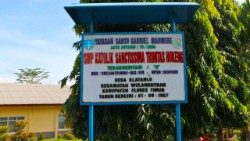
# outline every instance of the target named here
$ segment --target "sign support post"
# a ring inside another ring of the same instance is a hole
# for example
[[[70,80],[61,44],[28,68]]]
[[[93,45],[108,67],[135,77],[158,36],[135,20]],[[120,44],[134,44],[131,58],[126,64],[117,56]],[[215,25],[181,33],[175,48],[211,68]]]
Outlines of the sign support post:
[[[176,110],[176,140],[178,141],[182,141],[182,139],[181,134],[182,136],[181,129],[181,114],[180,107],[180,103],[176,103],[178,104],[175,104]],[[174,20],[172,23],[172,32],[176,32],[176,25]]]
[[[94,141],[94,106],[95,105],[91,104],[89,106],[89,136],[88,134],[89,138],[88,140],[90,141]],[[91,20],[89,26],[90,34],[93,34],[94,32],[94,25],[93,20]]]
[[[177,139],[176,137],[177,141],[182,141],[181,132],[181,115],[180,108],[180,104],[178,104],[180,103],[176,104],[176,125]]]
[[[94,105],[92,104],[90,105],[89,106],[89,136],[88,134],[89,138],[89,141],[94,141]]]

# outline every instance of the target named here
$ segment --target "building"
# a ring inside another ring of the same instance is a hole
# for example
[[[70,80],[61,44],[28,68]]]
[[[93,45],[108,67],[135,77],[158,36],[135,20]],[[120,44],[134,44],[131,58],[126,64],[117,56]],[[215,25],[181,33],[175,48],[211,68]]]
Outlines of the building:
[[[42,133],[47,137],[56,137],[59,132],[63,132],[69,130],[65,126],[65,119],[61,112],[62,106],[71,93],[68,87],[61,89],[60,86],[51,85],[33,84],[8,83],[0,83],[0,126],[8,126],[10,130],[10,134],[14,132],[14,127],[17,121],[23,121],[27,122],[27,126],[25,128],[25,132],[40,134]]]

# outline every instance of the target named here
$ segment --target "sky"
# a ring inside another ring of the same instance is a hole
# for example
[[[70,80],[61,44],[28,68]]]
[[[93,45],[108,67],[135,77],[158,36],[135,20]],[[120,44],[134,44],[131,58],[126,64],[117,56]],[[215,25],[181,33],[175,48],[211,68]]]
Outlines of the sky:
[[[64,9],[65,6],[80,2],[77,0],[0,0],[1,9],[0,10],[0,83],[11,83],[16,82],[17,76],[13,74],[20,71],[17,69],[30,68],[42,68],[49,72],[49,78],[44,81],[45,84],[57,84],[61,79],[69,74],[72,69],[77,52],[72,47],[73,43],[80,39],[73,31],[74,23]],[[241,3],[245,0],[237,0]]]
[[[42,68],[49,72],[49,78],[43,82],[46,84],[58,84],[59,80],[68,75],[72,69],[75,58],[77,53],[72,46],[74,42],[80,39],[74,32],[73,29],[74,23],[64,9],[64,7],[73,3],[78,3],[79,0],[0,0],[1,9],[0,10],[0,83],[11,83],[16,81],[17,77],[14,73],[19,72],[18,68]]]
[[[247,0],[235,0],[240,4],[241,4]]]

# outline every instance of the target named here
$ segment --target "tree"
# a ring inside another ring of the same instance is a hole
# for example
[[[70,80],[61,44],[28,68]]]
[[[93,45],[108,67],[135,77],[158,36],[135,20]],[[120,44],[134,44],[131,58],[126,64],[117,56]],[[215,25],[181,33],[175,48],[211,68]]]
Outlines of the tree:
[[[242,37],[245,42],[244,41],[245,47],[245,53],[244,51],[242,55],[247,61],[249,65],[250,63],[250,1],[248,0],[247,0],[241,5],[241,9],[240,18],[244,26],[245,27],[241,37]]]
[[[244,26],[245,26],[244,31],[242,34],[242,38],[244,39],[245,49],[244,49],[245,51],[241,54],[242,58],[244,58],[246,60],[247,64],[250,64],[250,1],[248,0],[247,0],[241,5],[241,9],[240,18]],[[250,100],[248,103],[248,110],[250,113]],[[247,124],[249,125],[248,127],[248,131],[249,133],[250,122]],[[250,73],[249,72],[248,77],[250,77]],[[248,84],[248,87],[250,87],[250,84]]]
[[[49,72],[46,72],[45,69],[37,68],[32,69],[28,68],[24,68],[26,69],[19,69],[20,72],[16,73],[13,74],[16,74],[18,78],[17,77],[17,82],[22,83],[36,84],[40,84],[43,79],[47,79],[49,76]]]
[[[249,39],[250,35],[250,1],[248,0],[246,0],[241,6],[241,10],[240,17],[242,22],[245,27],[245,33],[247,34],[244,34],[248,37],[248,41],[247,39],[246,41],[250,42],[250,37]]]
[[[217,133],[220,134],[223,128],[239,128],[246,127],[249,120],[249,115],[246,106],[249,101],[250,90],[249,89],[249,65],[246,60],[242,55],[246,50],[244,43],[247,40],[241,36],[244,30],[244,26],[239,20],[240,9],[234,1],[222,0],[195,0],[202,5],[196,14],[193,22],[185,25],[178,25],[178,30],[185,31],[185,37],[187,48],[188,80],[189,92],[189,103],[186,105],[182,105],[182,118],[184,129],[184,136],[188,138],[205,134]],[[169,135],[175,135],[175,120],[174,107],[170,105],[133,105],[131,106],[114,106],[110,107],[104,106],[100,106],[96,107],[96,129],[96,137],[103,140],[164,140]],[[75,79],[76,83],[72,87],[72,94],[65,104],[66,114],[67,119],[72,123],[74,133],[79,136],[83,137],[87,137],[87,107],[83,107],[79,106],[79,88],[80,56],[78,54],[71,74],[63,79],[61,84],[65,85],[67,79]],[[95,27],[95,31],[101,32],[108,31],[113,31],[117,32],[122,31],[169,31],[170,25],[135,25],[123,26],[119,25],[107,26],[99,25]],[[75,30],[78,35],[83,31],[89,30],[84,25],[75,26]],[[74,47],[79,51],[81,42],[74,43]],[[80,2],[93,2],[85,0]],[[106,2],[104,1],[95,1],[98,2]]]
[[[249,100],[249,75],[249,67],[245,59],[241,55],[245,50],[243,40],[239,37],[243,31],[244,27],[239,20],[239,8],[233,1],[207,0],[202,2],[202,9],[200,9],[196,15],[196,20],[191,24],[187,26],[183,26],[184,31],[186,31],[188,58],[188,71],[190,102],[184,109],[190,111],[184,113],[189,123],[185,125],[186,130],[190,130],[188,137],[196,134],[216,132],[221,132],[223,128],[239,128],[247,126],[247,122],[249,121],[249,114],[247,111],[246,105]],[[191,119],[197,122],[190,122]]]

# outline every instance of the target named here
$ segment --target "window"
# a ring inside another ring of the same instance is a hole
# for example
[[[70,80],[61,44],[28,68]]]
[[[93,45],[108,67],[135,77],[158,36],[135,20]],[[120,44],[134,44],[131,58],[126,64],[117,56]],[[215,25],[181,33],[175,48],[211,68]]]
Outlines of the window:
[[[14,128],[16,124],[17,121],[24,121],[25,117],[23,116],[19,116],[17,117],[0,117],[0,126],[8,126],[9,128],[9,132],[14,132]]]
[[[61,113],[58,117],[58,129],[60,130],[61,129],[65,129],[65,118]]]
[[[9,118],[5,117],[0,117],[0,126],[7,126],[7,119]]]

